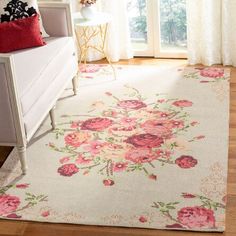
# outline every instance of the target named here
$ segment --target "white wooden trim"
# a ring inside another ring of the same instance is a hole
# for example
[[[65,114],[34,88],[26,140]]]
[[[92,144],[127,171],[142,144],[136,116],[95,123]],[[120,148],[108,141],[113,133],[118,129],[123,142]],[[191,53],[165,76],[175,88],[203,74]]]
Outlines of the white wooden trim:
[[[60,2],[39,2],[38,4],[39,8],[50,8],[54,9],[58,8],[65,9],[66,13],[67,28],[68,30],[68,36],[74,36],[74,28],[72,16],[71,4],[70,3]]]
[[[26,144],[26,136],[24,127],[23,116],[20,102],[19,101],[16,80],[14,70],[14,66],[13,57],[9,55],[5,55],[1,54],[0,57],[0,63],[2,63],[5,65],[6,73],[6,79],[8,90],[11,108],[12,113],[13,115],[13,119],[16,136],[17,143],[14,145],[21,146],[25,146]]]

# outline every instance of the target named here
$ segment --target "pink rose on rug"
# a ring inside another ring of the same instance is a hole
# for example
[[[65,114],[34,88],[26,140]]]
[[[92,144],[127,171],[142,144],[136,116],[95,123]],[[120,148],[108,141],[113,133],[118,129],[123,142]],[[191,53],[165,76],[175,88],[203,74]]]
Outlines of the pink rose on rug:
[[[19,198],[16,196],[12,196],[7,194],[3,194],[1,195],[0,196],[0,215],[2,216],[13,212],[16,211],[21,202]]]
[[[135,163],[144,163],[151,162],[157,159],[157,157],[153,154],[151,149],[142,148],[138,148],[136,149],[132,149],[128,151],[125,155],[125,159],[131,161]]]
[[[81,73],[95,73],[99,71],[101,67],[98,65],[93,65],[88,64],[84,65],[80,65],[80,68],[79,69]]]
[[[83,122],[81,126],[81,130],[85,130],[98,131],[102,131],[110,126],[113,122],[113,121],[107,118],[98,118],[100,117],[96,118],[89,119]]]
[[[121,172],[126,170],[127,168],[128,163],[126,162],[118,162],[120,163],[115,163],[114,168],[113,166],[113,171],[116,172]]]
[[[203,77],[215,78],[215,79],[224,77],[224,69],[218,68],[206,68],[200,71],[200,75]]]
[[[156,135],[151,134],[147,133],[148,134],[144,134],[134,135],[125,140],[125,142],[131,144],[136,147],[143,147],[148,148],[159,147],[164,143],[163,138],[159,137]]]
[[[144,216],[140,216],[139,221],[142,223],[146,223],[148,221],[146,217]]]
[[[194,104],[190,101],[186,100],[179,100],[177,101],[176,101],[172,103],[174,106],[181,107],[190,107]]]
[[[91,141],[88,146],[84,146],[84,150],[88,151],[89,152],[93,155],[95,155],[99,154],[101,150],[106,144],[106,143],[99,141]]]
[[[175,164],[176,164],[180,167],[186,169],[194,167],[196,164],[197,166],[198,161],[191,156],[182,155],[182,156],[178,158],[175,160]]]
[[[66,164],[62,165],[62,166],[58,168],[58,172],[60,175],[69,177],[75,174],[79,171],[79,168],[74,164]]]
[[[149,120],[147,121],[141,125],[141,129],[142,127],[144,131],[150,134],[158,136],[158,137],[169,138],[172,136],[172,132],[171,128],[172,126],[168,120]]]
[[[77,159],[75,161],[76,164],[80,164],[84,165],[88,164],[93,160],[91,159],[85,159],[87,158],[82,155],[79,155]]]
[[[65,142],[66,144],[74,147],[78,147],[87,142],[90,137],[91,136],[87,133],[79,132],[75,132],[71,133],[65,136]]]
[[[126,109],[132,109],[137,110],[142,108],[147,107],[147,105],[141,101],[139,100],[122,100],[124,101],[120,101],[118,104],[119,107]]]
[[[107,180],[103,180],[103,184],[106,186],[110,186],[114,185],[114,181],[110,179],[105,179]]]
[[[17,183],[16,188],[22,189],[25,189],[29,187],[30,184],[25,184],[27,183],[23,184],[18,184]]]
[[[191,229],[198,228],[214,228],[215,226],[215,221],[214,212],[210,209],[209,209],[202,207],[194,206],[196,207],[185,207],[178,211],[178,218],[177,218],[180,223],[186,226]]]

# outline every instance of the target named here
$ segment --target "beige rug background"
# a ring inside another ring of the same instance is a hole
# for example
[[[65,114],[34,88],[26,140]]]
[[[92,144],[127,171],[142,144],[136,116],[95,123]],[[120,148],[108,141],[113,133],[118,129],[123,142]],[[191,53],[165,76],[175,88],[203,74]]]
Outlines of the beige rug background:
[[[90,111],[92,115],[100,117],[103,111],[114,107],[114,100],[105,93],[110,93],[121,100],[130,99],[133,93],[133,87],[145,98],[145,104],[154,104],[161,99],[177,101],[188,100],[194,104],[190,107],[183,107],[184,112],[189,114],[189,121],[198,123],[177,137],[183,142],[174,151],[174,159],[183,155],[193,156],[198,162],[193,168],[180,168],[176,165],[167,165],[161,166],[160,162],[154,161],[155,168],[149,167],[149,174],[157,177],[149,178],[141,171],[125,172],[117,172],[113,180],[115,184],[111,186],[105,186],[103,181],[108,178],[93,170],[86,174],[81,171],[70,177],[61,176],[57,171],[61,165],[60,160],[65,154],[50,149],[50,143],[59,147],[65,146],[63,135],[56,139],[55,133],[50,131],[50,123],[47,119],[33,139],[27,150],[29,173],[25,176],[20,176],[20,170],[15,149],[10,155],[0,171],[0,182],[1,186],[11,185],[4,195],[16,196],[11,212],[2,215],[0,218],[66,223],[135,227],[208,231],[224,231],[225,222],[225,202],[227,174],[229,103],[229,71],[224,69],[222,78],[201,77],[200,69],[146,66],[123,66],[117,69],[118,80],[105,83],[103,79],[95,85],[84,84],[82,79],[78,97],[71,96],[71,89],[67,89],[57,105],[56,114],[58,124],[75,121],[79,118],[85,121],[89,117],[82,117]],[[178,217],[180,210],[190,206],[189,212],[193,210],[194,218],[190,220]],[[216,209],[211,209],[214,219],[209,212],[203,212],[195,207],[202,207],[203,201],[215,205]],[[164,207],[159,205],[159,209],[153,207],[155,202],[169,203],[179,202],[169,205],[176,208],[168,211],[160,211]],[[143,109],[135,111],[131,116],[139,116]],[[193,142],[185,141],[204,136]],[[183,197],[181,193],[188,193],[192,195]],[[5,200],[0,198],[0,214],[1,206]],[[19,184],[29,184],[20,186]]]

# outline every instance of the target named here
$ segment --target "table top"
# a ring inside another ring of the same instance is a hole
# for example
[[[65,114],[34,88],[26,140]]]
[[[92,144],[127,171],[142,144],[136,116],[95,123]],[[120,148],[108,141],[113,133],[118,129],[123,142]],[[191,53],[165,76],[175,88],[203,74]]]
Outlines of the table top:
[[[110,14],[102,12],[98,12],[95,14],[93,19],[86,19],[81,16],[80,12],[75,12],[77,13],[73,13],[73,18],[75,26],[83,27],[96,26],[108,23],[110,22],[112,18]]]

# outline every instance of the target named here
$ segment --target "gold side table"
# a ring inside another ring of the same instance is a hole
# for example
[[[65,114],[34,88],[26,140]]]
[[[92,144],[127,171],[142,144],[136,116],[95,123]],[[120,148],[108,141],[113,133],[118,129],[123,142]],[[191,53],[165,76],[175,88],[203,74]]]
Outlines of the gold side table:
[[[73,15],[75,28],[75,32],[80,52],[79,63],[79,67],[83,62],[86,66],[87,61],[88,49],[92,49],[100,53],[105,57],[112,69],[114,76],[115,80],[116,78],[116,74],[115,69],[105,50],[106,43],[106,39],[108,26],[111,21],[111,15],[106,13],[104,13],[98,12],[94,18],[95,19],[85,19],[79,14],[81,13],[76,13]]]

